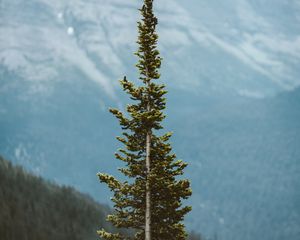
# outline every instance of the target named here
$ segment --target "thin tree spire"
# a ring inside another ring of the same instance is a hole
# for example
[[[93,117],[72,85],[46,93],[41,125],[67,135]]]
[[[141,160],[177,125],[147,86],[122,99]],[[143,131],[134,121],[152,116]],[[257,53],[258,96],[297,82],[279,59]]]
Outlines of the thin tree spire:
[[[191,207],[182,205],[182,199],[186,199],[191,195],[190,182],[185,179],[177,180],[177,176],[182,175],[187,164],[180,160],[176,160],[176,156],[173,152],[169,140],[172,134],[170,132],[160,135],[163,129],[162,122],[165,117],[163,111],[166,107],[165,86],[156,82],[160,77],[159,69],[161,65],[161,58],[157,49],[158,36],[156,32],[157,20],[153,12],[153,0],[145,0],[140,11],[142,17],[138,25],[138,50],[135,54],[139,59],[137,65],[140,75],[140,86],[136,85],[125,77],[120,82],[125,92],[129,94],[134,103],[127,105],[127,115],[116,109],[110,109],[110,112],[116,116],[124,132],[117,139],[126,146],[115,154],[117,159],[122,161],[126,165],[119,171],[132,180],[123,182],[107,174],[99,174],[100,181],[106,183],[114,194],[113,200],[115,212],[108,216],[108,220],[113,223],[116,227],[134,229],[135,237],[130,238],[118,233],[109,233],[103,229],[97,233],[104,239],[111,240],[131,239],[138,240],[164,240],[168,239],[185,240],[187,236],[182,222],[186,213],[190,211]]]

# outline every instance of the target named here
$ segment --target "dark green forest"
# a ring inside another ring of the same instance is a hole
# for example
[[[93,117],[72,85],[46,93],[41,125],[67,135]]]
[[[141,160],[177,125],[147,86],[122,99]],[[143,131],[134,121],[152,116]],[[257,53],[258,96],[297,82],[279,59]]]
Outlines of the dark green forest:
[[[3,240],[83,240],[100,239],[96,233],[98,229],[104,228],[114,232],[113,227],[105,221],[106,215],[112,211],[108,206],[102,205],[96,202],[89,196],[81,193],[70,187],[56,185],[39,177],[33,175],[25,171],[19,166],[14,166],[8,161],[4,159],[0,155],[0,239]],[[189,240],[201,240],[199,234],[191,233]]]

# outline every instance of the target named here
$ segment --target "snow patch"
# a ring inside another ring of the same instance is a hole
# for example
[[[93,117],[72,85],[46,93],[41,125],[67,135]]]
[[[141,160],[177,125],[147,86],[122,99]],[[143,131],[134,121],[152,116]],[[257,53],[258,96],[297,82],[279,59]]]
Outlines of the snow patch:
[[[68,27],[67,31],[68,35],[74,35],[74,28],[72,27]]]

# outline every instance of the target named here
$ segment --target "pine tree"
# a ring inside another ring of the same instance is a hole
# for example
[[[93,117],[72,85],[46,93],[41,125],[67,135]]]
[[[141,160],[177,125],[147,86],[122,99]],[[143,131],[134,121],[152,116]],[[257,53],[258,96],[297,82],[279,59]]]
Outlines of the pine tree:
[[[107,174],[98,174],[100,181],[106,183],[114,194],[113,198],[115,213],[107,217],[117,228],[129,228],[135,231],[134,240],[165,240],[174,239],[179,240],[186,239],[187,235],[182,221],[186,213],[190,211],[191,207],[182,205],[181,199],[187,199],[191,194],[190,184],[188,180],[178,179],[187,164],[180,160],[176,160],[176,155],[172,153],[172,148],[169,142],[171,136],[170,132],[160,135],[163,128],[161,123],[165,116],[163,112],[166,106],[165,85],[156,82],[160,77],[159,69],[161,65],[161,60],[157,46],[158,36],[156,32],[157,19],[153,13],[153,0],[145,0],[140,10],[142,18],[138,25],[139,35],[138,40],[139,48],[136,54],[139,59],[137,66],[140,73],[140,83],[139,87],[125,78],[120,81],[124,91],[128,93],[135,104],[127,105],[127,115],[116,109],[110,109],[111,113],[115,115],[124,131],[121,136],[116,138],[126,146],[115,153],[115,157],[125,163],[125,167],[118,169],[130,180],[122,182]],[[104,239],[110,240],[133,239],[119,234],[108,233],[103,229],[97,233]]]

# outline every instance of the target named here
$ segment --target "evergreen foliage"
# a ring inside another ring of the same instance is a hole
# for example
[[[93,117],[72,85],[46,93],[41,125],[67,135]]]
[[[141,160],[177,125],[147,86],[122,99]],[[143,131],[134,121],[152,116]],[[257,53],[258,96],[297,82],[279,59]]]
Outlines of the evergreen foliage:
[[[105,216],[112,212],[110,208],[95,202],[88,196],[80,193],[70,187],[60,187],[46,181],[39,177],[34,176],[26,172],[20,166],[14,166],[0,156],[0,240],[88,240],[97,239],[96,229],[100,226],[113,232],[117,231],[112,226],[105,221]],[[189,240],[202,240],[191,232]],[[120,231],[125,235],[131,233],[121,230]]]
[[[139,35],[138,40],[139,48],[136,54],[139,58],[137,66],[140,73],[141,83],[139,87],[125,78],[120,82],[125,92],[129,94],[134,103],[127,106],[127,116],[117,109],[110,109],[111,113],[115,115],[124,131],[117,139],[125,145],[125,149],[120,149],[115,155],[117,159],[123,161],[126,166],[118,170],[131,180],[122,182],[107,174],[99,174],[100,181],[106,183],[114,194],[113,200],[115,210],[114,214],[108,216],[108,220],[118,228],[130,228],[137,232],[133,239],[138,240],[150,239],[145,237],[146,219],[146,208],[150,205],[151,229],[151,240],[163,240],[174,239],[179,240],[186,239],[187,235],[182,221],[186,213],[190,211],[191,207],[182,205],[181,199],[187,199],[191,194],[190,184],[188,180],[176,178],[182,173],[187,164],[180,160],[176,160],[176,155],[172,153],[172,148],[169,142],[171,136],[170,132],[160,135],[162,127],[161,123],[165,116],[163,112],[166,106],[166,100],[165,96],[167,92],[164,85],[156,82],[160,77],[159,71],[161,60],[157,46],[158,36],[156,32],[157,19],[153,13],[153,0],[144,0],[143,6],[140,10],[143,19],[138,24]],[[109,240],[132,239],[121,234],[113,234],[103,229],[97,233],[103,238]],[[147,202],[147,193],[149,193],[150,202]],[[149,156],[150,163],[146,163]]]
[[[96,239],[97,235],[96,231],[99,225],[108,229],[114,232],[114,228],[105,221],[105,216],[111,212],[111,208],[99,204],[94,201],[88,196],[80,193],[69,187],[59,187],[40,178],[27,173],[20,167],[15,167],[9,162],[5,160],[0,155],[0,240],[89,240]],[[124,231],[121,232],[126,235]]]

